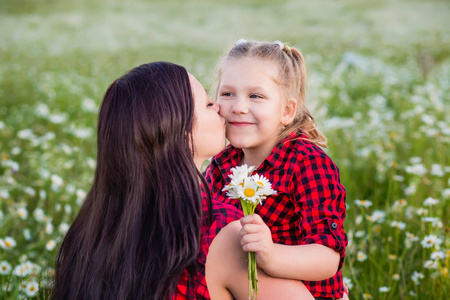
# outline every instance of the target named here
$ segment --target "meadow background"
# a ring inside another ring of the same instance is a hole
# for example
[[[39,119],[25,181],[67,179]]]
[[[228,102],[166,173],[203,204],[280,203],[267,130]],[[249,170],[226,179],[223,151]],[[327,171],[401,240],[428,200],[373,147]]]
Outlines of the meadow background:
[[[75,216],[91,184],[96,162],[96,123],[99,104],[108,84],[134,66],[156,60],[167,60],[183,65],[209,89],[214,82],[214,73],[219,57],[239,39],[271,41],[280,40],[303,51],[309,69],[308,104],[329,142],[327,152],[340,168],[342,181],[347,190],[347,218],[344,225],[350,239],[343,273],[352,299],[444,299],[449,295],[450,239],[449,217],[450,181],[449,143],[450,139],[450,5],[448,1],[387,0],[373,1],[340,0],[297,1],[293,0],[263,1],[194,1],[32,0],[0,0],[0,299],[48,298],[55,256],[60,242]]]

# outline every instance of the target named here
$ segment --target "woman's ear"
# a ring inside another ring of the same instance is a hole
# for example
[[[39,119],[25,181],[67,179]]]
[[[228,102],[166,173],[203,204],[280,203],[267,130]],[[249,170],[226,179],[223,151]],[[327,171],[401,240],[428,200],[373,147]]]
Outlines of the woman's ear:
[[[284,108],[282,116],[282,120],[281,120],[283,125],[287,125],[291,123],[294,119],[296,115],[297,109],[297,103],[296,99],[292,98],[289,98]]]

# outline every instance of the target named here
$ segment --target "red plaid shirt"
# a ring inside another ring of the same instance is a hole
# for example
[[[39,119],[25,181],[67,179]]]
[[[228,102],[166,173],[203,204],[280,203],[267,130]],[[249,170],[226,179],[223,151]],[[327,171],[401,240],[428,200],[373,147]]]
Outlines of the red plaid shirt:
[[[322,281],[304,281],[305,286],[309,289],[314,297],[322,297],[339,298],[343,296],[343,285],[341,269],[343,264],[345,253],[345,248],[348,242],[343,225],[346,214],[345,201],[345,190],[340,181],[339,170],[330,158],[315,144],[299,138],[304,136],[292,133],[289,137],[279,143],[255,172],[266,177],[272,184],[272,188],[277,191],[277,195],[268,197],[263,203],[257,207],[255,212],[259,214],[271,230],[274,243],[290,245],[321,244],[336,250],[341,256],[339,270],[333,277]],[[241,149],[229,145],[226,149],[213,158],[205,173],[206,178],[215,200],[231,204],[241,209],[240,200],[228,198],[222,188],[230,183],[231,168],[238,165],[243,153]]]
[[[197,269],[196,274],[190,274],[186,269],[183,273],[177,286],[177,293],[173,296],[173,300],[198,299],[210,299],[209,293],[207,288],[205,274],[205,268],[206,258],[211,244],[213,240],[222,228],[228,224],[243,217],[243,213],[233,206],[215,201],[213,199],[212,204],[213,208],[212,213],[213,218],[210,226],[207,225],[206,218],[208,215],[208,206],[204,200],[203,207],[204,224],[201,228],[201,239],[200,252],[197,260],[199,269]]]

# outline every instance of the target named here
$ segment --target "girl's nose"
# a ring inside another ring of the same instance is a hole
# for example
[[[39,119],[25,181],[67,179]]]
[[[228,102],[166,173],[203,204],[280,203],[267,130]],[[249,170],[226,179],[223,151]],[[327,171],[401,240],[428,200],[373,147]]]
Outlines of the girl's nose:
[[[248,113],[248,108],[244,100],[236,99],[233,104],[231,108],[232,113],[239,114],[244,114]]]

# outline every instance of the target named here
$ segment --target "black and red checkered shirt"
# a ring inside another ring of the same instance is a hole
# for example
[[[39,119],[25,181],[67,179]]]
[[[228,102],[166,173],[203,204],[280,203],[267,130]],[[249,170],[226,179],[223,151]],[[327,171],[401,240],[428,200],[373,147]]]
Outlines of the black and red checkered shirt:
[[[204,224],[201,228],[201,237],[200,252],[197,260],[199,268],[197,269],[195,274],[190,274],[186,269],[183,273],[177,286],[177,292],[172,299],[175,300],[194,299],[201,300],[210,298],[206,283],[205,270],[206,257],[208,253],[210,245],[221,229],[230,223],[243,217],[243,213],[233,206],[212,200],[212,221],[210,225],[208,225],[205,219],[208,215],[208,207],[206,202],[204,199],[203,208]]]
[[[341,269],[343,264],[346,246],[348,242],[343,225],[346,214],[345,201],[345,190],[340,181],[339,170],[326,153],[315,144],[299,138],[304,136],[293,133],[278,144],[255,172],[266,177],[272,184],[272,188],[277,191],[277,195],[268,197],[261,205],[257,206],[255,212],[259,214],[271,230],[274,243],[290,245],[321,244],[333,249],[341,255],[339,270],[333,277],[322,281],[303,281],[314,297],[320,297],[339,298],[343,296],[343,285]],[[239,199],[229,199],[222,190],[230,181],[231,168],[238,165],[243,154],[242,150],[229,145],[226,149],[213,158],[205,173],[206,178],[213,195],[213,199],[241,208]]]

